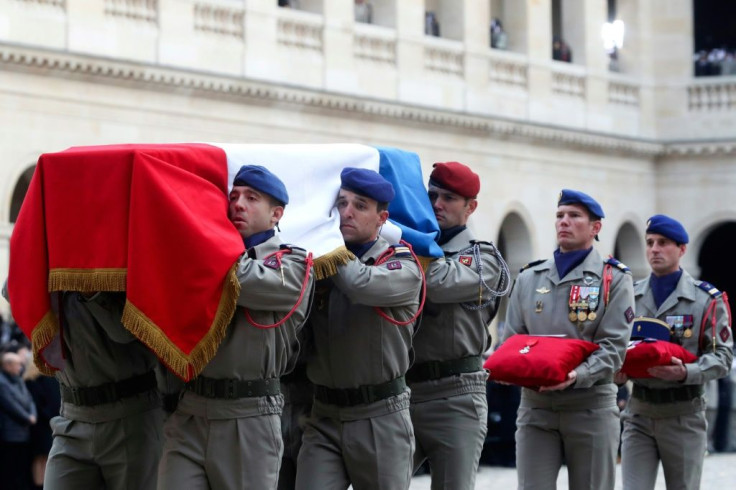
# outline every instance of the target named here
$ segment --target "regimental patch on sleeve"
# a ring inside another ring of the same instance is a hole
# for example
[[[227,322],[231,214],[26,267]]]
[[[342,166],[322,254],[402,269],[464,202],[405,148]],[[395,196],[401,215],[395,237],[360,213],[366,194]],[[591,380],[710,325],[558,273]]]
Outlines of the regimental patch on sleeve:
[[[266,267],[274,269],[278,269],[279,265],[279,262],[275,256],[271,256],[264,260],[263,265]]]
[[[723,343],[727,342],[730,337],[730,331],[729,327],[724,327],[720,330],[719,335]]]
[[[471,266],[473,261],[473,257],[472,256],[468,256],[462,255],[459,258],[459,262],[464,265],[469,266]]]
[[[628,323],[631,323],[635,316],[633,309],[630,306],[625,312],[625,317]]]
[[[402,268],[402,265],[400,261],[396,260],[395,261],[391,261],[386,264],[387,269],[390,270],[397,270]]]

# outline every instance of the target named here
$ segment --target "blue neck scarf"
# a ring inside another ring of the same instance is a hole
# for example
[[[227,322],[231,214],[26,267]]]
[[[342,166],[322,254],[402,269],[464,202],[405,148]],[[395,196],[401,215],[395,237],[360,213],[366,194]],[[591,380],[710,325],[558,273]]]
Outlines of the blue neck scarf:
[[[346,244],[346,248],[351,252],[357,257],[360,258],[376,243],[377,239],[366,243],[360,244],[350,243],[352,244]]]
[[[244,243],[247,249],[254,247],[266,241],[275,235],[275,231],[272,229],[256,233],[244,239]]]
[[[457,235],[461,232],[467,228],[466,225],[461,225],[449,228],[440,231],[440,235],[437,241],[438,245],[442,246],[448,242]]]
[[[564,278],[569,272],[583,262],[588,255],[592,250],[592,246],[589,249],[577,250],[565,253],[560,252],[559,247],[554,253],[554,257],[555,263],[558,273],[560,279]]]
[[[655,303],[655,304],[658,309],[676,288],[683,271],[680,268],[678,271],[662,276],[657,276],[653,273],[651,274],[649,283]]]

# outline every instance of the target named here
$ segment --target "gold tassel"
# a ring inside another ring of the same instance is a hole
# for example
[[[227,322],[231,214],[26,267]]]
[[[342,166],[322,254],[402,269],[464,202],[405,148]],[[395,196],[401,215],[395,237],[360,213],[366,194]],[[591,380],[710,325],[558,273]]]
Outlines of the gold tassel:
[[[337,274],[337,266],[346,264],[355,257],[345,246],[341,246],[336,249],[328,253],[314,259],[313,272],[317,280],[323,279]]]
[[[59,325],[56,316],[50,309],[32,331],[32,346],[34,363],[41,373],[48,376],[54,376],[56,369],[44,362],[40,355],[40,351],[48,345],[59,332]]]
[[[127,270],[123,268],[95,269],[61,268],[56,268],[49,271],[48,288],[49,292],[60,291],[75,291],[84,292],[107,291],[125,291]]]
[[[230,269],[224,283],[222,295],[213,323],[208,332],[188,356],[167,337],[154,322],[129,301],[126,302],[122,317],[123,326],[153,351],[169,369],[183,379],[187,380],[197,376],[214,356],[220,343],[224,338],[226,330],[235,311],[237,299],[240,293],[240,286],[235,271],[237,266],[237,262]]]
[[[429,266],[429,265],[434,261],[438,259],[434,257],[431,257],[417,256],[419,263],[425,272],[426,272]]]

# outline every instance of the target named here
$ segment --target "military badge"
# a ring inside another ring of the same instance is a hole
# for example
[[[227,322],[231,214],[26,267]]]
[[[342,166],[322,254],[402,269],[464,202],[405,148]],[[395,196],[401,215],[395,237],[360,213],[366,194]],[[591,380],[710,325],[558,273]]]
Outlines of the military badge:
[[[275,256],[272,256],[263,261],[263,265],[266,267],[274,269],[278,269],[280,264],[279,263],[279,262]]]
[[[540,288],[536,289],[536,292],[540,294],[546,294],[550,292],[551,290],[545,287]]]
[[[629,323],[634,319],[635,315],[633,309],[630,307],[625,311],[625,317],[628,323],[629,321]]]
[[[464,265],[469,266],[473,265],[472,264],[473,258],[472,256],[462,256],[462,254],[459,258],[459,262]]]
[[[386,266],[388,270],[398,270],[402,268],[402,265],[400,261],[396,260],[397,261],[392,261],[387,263]]]
[[[730,329],[727,327],[723,327],[720,332],[719,335],[722,341],[725,342],[729,339],[730,335]]]

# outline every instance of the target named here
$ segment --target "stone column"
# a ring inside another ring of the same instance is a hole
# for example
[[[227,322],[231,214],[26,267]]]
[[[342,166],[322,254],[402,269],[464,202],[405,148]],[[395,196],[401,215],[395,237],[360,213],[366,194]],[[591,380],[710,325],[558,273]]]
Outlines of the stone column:
[[[527,21],[526,26],[526,44],[528,48],[529,65],[528,74],[529,106],[529,119],[534,120],[550,120],[554,117],[549,112],[547,101],[552,97],[552,78],[550,69],[552,49],[552,19],[551,0],[518,0],[526,2]]]
[[[424,0],[402,0],[396,2],[397,58],[398,82],[398,92],[399,100],[408,103],[421,103],[425,99],[424,95],[425,85],[423,80],[424,64]]]
[[[323,15],[325,23],[323,35],[324,45],[324,86],[328,90],[350,93],[356,93],[358,88],[353,51],[353,31],[354,17],[353,2],[342,0],[324,0],[323,7]]]

